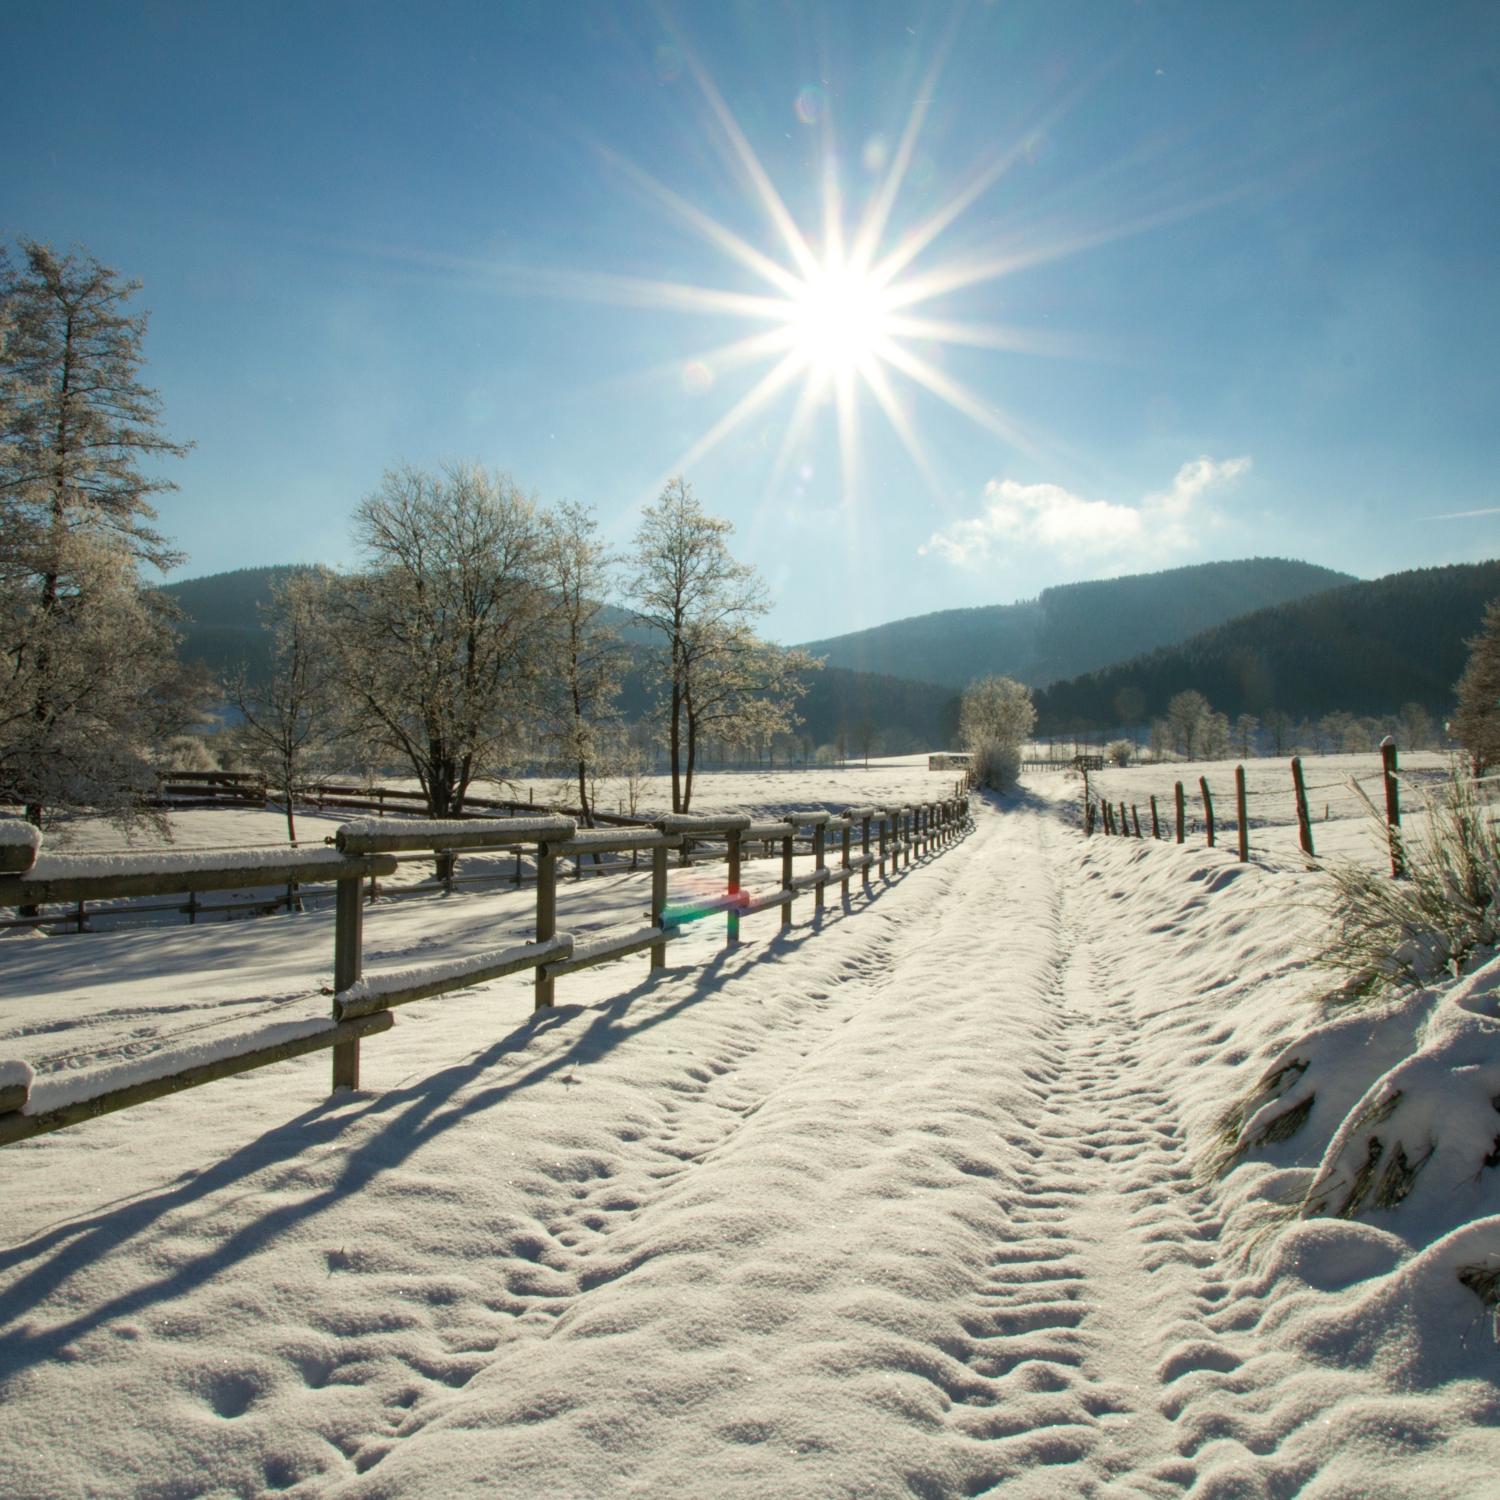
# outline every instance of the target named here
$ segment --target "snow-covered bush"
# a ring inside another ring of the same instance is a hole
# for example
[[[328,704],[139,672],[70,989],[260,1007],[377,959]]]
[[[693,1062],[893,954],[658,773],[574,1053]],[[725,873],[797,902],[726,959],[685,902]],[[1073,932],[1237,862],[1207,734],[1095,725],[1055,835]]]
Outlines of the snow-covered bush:
[[[1345,974],[1339,996],[1349,1001],[1378,1002],[1419,987],[1446,971],[1455,974],[1477,950],[1493,947],[1500,936],[1500,837],[1471,780],[1456,774],[1429,803],[1426,834],[1402,848],[1406,873],[1401,880],[1369,865],[1343,864],[1330,867],[1335,935],[1321,956],[1323,963]],[[1382,814],[1365,798],[1370,815],[1384,827]]]
[[[1135,745],[1128,739],[1117,739],[1109,743],[1106,748],[1106,755],[1113,765],[1123,768],[1129,765],[1135,753]]]
[[[964,748],[972,755],[971,768],[979,784],[1000,790],[1013,784],[1019,772],[1021,750],[1031,734],[1037,716],[1029,688],[1013,679],[995,676],[979,680],[966,689],[961,700],[959,736]]]
[[[221,769],[219,761],[202,737],[191,734],[179,734],[168,737],[162,744],[156,758],[157,764],[161,769],[179,772],[209,772]]]

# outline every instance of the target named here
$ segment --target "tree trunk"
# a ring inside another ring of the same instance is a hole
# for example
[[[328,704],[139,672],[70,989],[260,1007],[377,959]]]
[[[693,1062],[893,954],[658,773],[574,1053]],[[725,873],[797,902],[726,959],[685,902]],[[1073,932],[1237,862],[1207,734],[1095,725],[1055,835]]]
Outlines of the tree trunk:
[[[682,697],[680,683],[674,674],[671,698],[669,734],[669,743],[672,784],[672,809],[675,815],[684,812],[681,790],[681,731]]]

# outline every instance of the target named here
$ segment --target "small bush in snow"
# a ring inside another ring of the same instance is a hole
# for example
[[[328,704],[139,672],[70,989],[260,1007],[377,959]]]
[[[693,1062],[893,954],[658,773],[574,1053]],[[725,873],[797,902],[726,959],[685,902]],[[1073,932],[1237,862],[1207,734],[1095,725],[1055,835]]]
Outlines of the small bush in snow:
[[[1113,765],[1123,768],[1129,765],[1135,752],[1135,747],[1131,740],[1119,739],[1110,742],[1106,748],[1107,757]]]
[[[1351,864],[1331,867],[1336,936],[1320,956],[1324,964],[1347,974],[1339,998],[1374,1003],[1422,986],[1446,971],[1455,974],[1476,950],[1494,946],[1500,935],[1500,837],[1472,782],[1455,774],[1440,795],[1430,800],[1427,834],[1404,847],[1406,877],[1398,880],[1375,868]],[[1365,798],[1367,808],[1384,830],[1383,815]]]

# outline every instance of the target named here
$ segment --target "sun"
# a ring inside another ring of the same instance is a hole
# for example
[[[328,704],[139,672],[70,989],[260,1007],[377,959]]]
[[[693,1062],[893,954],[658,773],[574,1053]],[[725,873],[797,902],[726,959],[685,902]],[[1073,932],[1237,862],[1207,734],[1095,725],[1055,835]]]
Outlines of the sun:
[[[882,345],[893,335],[891,298],[870,274],[834,260],[822,265],[804,281],[799,294],[789,300],[788,325],[792,350],[805,362],[811,376],[826,381],[844,379],[857,372],[868,377]]]
[[[832,136],[825,141],[820,228],[814,232],[798,224],[708,73],[684,47],[685,57],[770,232],[763,247],[731,229],[601,141],[597,149],[618,177],[629,181],[735,264],[739,286],[733,289],[602,273],[548,274],[548,284],[579,297],[743,320],[754,330],[728,343],[687,352],[673,370],[691,390],[708,391],[724,371],[769,364],[745,392],[678,456],[668,473],[684,472],[787,392],[799,389],[768,478],[772,489],[789,468],[806,432],[830,400],[836,420],[844,505],[858,503],[861,410],[872,404],[893,430],[936,498],[943,488],[921,440],[910,395],[917,391],[939,399],[1023,453],[1037,457],[1040,444],[993,398],[966,385],[939,362],[938,349],[954,345],[1024,354],[1075,355],[1082,347],[1047,330],[958,319],[951,311],[955,298],[978,286],[1112,238],[1114,234],[1074,235],[1046,244],[1011,233],[990,247],[928,266],[925,261],[947,230],[1024,156],[1028,135],[983,161],[934,212],[894,233],[897,203],[911,166],[940,64],[934,60],[901,135],[855,219],[846,224],[845,189]]]

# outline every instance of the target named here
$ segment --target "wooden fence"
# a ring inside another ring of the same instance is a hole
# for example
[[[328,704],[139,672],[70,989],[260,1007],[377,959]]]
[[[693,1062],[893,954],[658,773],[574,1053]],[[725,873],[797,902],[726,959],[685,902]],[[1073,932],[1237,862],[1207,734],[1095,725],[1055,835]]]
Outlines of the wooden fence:
[[[1175,837],[1176,844],[1184,844],[1188,828],[1188,801],[1193,795],[1181,780],[1175,782],[1172,808],[1161,810],[1156,794],[1150,794],[1146,806],[1148,823],[1143,824],[1139,802],[1114,801],[1097,795],[1086,775],[1084,781],[1084,833],[1126,837],[1164,839]],[[1221,821],[1234,830],[1239,861],[1248,862],[1251,854],[1249,800],[1243,763],[1234,767],[1234,820],[1222,820],[1216,813],[1213,795],[1207,776],[1198,777],[1195,799],[1201,811],[1201,825],[1207,846],[1216,846]],[[1397,747],[1389,739],[1381,746],[1382,766],[1379,776],[1382,790],[1392,877],[1399,878],[1405,871],[1402,845],[1400,782]],[[1300,848],[1309,858],[1317,857],[1308,792],[1348,783],[1328,783],[1321,787],[1308,788],[1301,756],[1290,760],[1291,796],[1294,805]]]
[[[738,943],[742,921],[757,913],[778,908],[782,928],[792,925],[792,903],[809,893],[820,916],[827,887],[837,883],[846,902],[855,879],[868,892],[874,875],[881,879],[957,841],[970,825],[967,796],[925,804],[851,809],[837,815],[818,809],[758,823],[747,817],[667,817],[647,829],[581,829],[566,816],[466,821],[367,821],[342,824],[332,848],[218,856],[192,852],[116,857],[104,867],[86,857],[53,856],[38,870],[35,845],[0,843],[0,906],[242,888],[250,884],[333,882],[335,892],[332,1016],[326,1021],[280,1028],[295,1034],[244,1038],[208,1059],[176,1068],[169,1052],[147,1077],[32,1112],[32,1071],[25,1063],[0,1061],[0,1146],[295,1056],[331,1048],[333,1089],[358,1086],[361,1041],[391,1028],[394,1008],[528,970],[533,971],[535,1007],[551,1006],[557,981],[592,966],[646,951],[651,971],[665,967],[666,945],[690,923],[720,913],[726,918],[726,944]],[[525,846],[531,850],[537,870],[534,940],[455,960],[374,974],[363,972],[363,923],[367,881],[395,872],[398,854],[419,851],[426,855]],[[558,859],[618,850],[650,851],[651,891],[647,926],[583,944],[557,928]],[[668,855],[688,843],[723,843],[728,877],[722,894],[676,906],[669,902]],[[754,847],[780,850],[779,887],[753,897],[741,887],[743,858]],[[799,842],[813,853],[813,869],[794,874],[794,851]]]

